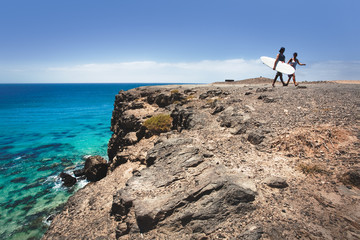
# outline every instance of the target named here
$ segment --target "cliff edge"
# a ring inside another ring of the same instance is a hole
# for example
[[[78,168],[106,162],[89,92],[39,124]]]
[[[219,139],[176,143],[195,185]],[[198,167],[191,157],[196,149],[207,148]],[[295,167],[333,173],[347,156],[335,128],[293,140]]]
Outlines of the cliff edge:
[[[142,87],[127,91],[121,91],[116,96],[111,124],[112,136],[108,144],[109,168],[107,176],[98,182],[90,183],[70,198],[61,213],[56,216],[43,239],[257,239],[360,239],[360,156],[359,152],[360,140],[360,85],[329,83],[324,82],[316,84],[304,84],[296,88],[292,86],[271,88],[268,84],[246,84],[177,85]]]

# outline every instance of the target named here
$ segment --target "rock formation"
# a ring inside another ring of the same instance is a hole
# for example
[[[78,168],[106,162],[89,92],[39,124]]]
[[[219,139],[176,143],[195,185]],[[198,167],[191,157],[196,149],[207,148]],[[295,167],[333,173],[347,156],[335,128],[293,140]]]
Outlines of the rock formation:
[[[177,138],[161,139],[155,143],[154,147],[148,154],[147,161],[151,162],[151,166],[137,173],[127,182],[127,186],[116,193],[114,197],[111,213],[119,223],[116,235],[119,237],[126,234],[135,235],[146,232],[161,226],[162,231],[166,231],[175,238],[183,239],[190,230],[198,235],[212,233],[224,219],[241,217],[245,212],[254,210],[252,203],[255,199],[256,189],[254,182],[242,173],[230,170],[221,165],[212,165],[206,162],[207,151],[193,146],[193,139]]]
[[[62,172],[59,176],[63,182],[63,186],[68,187],[72,187],[77,181],[75,177],[73,177],[70,175],[66,173]]]
[[[261,84],[252,84],[255,80],[241,84],[235,82],[223,84],[143,87],[127,91],[121,91],[116,96],[111,124],[112,136],[108,144],[109,170],[106,177],[83,188],[70,198],[63,211],[55,217],[44,239],[260,239],[360,239],[360,231],[359,149],[360,143],[359,115],[360,85],[348,85],[329,83],[303,84],[303,88],[288,87],[270,88],[271,83],[263,84],[266,79],[261,79]],[[171,116],[172,122],[170,131],[162,134],[147,130],[144,121],[160,114]]]
[[[106,160],[100,156],[91,156],[87,158],[86,158],[85,162],[84,171],[84,176],[85,174],[87,180],[93,182],[98,181],[106,176],[108,168],[108,164]]]

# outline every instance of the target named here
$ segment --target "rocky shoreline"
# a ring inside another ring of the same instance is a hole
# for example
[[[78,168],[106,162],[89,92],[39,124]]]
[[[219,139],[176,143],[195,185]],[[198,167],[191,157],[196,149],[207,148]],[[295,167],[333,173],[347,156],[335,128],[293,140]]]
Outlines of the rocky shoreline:
[[[297,89],[293,86],[271,88],[266,79],[259,80],[239,83],[220,83],[205,85],[178,85],[143,87],[127,91],[121,91],[116,96],[111,124],[112,136],[108,145],[108,172],[105,178],[89,184],[70,198],[62,212],[55,217],[43,239],[257,239],[360,239],[360,155],[359,151],[360,141],[360,85],[322,82],[317,84],[303,83]],[[155,118],[161,115],[171,120],[171,124],[159,130],[146,124],[152,119],[157,124],[162,123]]]

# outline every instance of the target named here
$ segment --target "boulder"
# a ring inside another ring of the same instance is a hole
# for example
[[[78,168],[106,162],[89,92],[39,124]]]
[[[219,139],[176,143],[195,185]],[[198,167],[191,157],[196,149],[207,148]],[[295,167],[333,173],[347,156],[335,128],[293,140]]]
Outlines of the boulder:
[[[200,93],[199,99],[206,99],[209,95],[206,93],[202,93],[201,95]]]
[[[195,119],[194,112],[192,108],[182,108],[178,106],[172,111],[171,115],[170,115],[173,120],[172,125],[172,129],[176,130],[180,132],[185,129],[189,129],[194,127],[195,125]]]
[[[259,133],[255,132],[250,132],[252,133],[249,133],[247,140],[254,145],[259,145],[261,142],[262,144],[262,142],[265,137],[266,136],[264,136]]]
[[[266,103],[270,103],[275,102],[275,99],[273,97],[269,97],[266,95],[261,95],[257,98],[261,100],[262,100]]]
[[[210,90],[205,93],[200,94],[199,99],[205,99],[209,97],[211,98],[212,97],[223,95],[229,95],[229,93],[228,92],[224,92],[220,89],[213,89],[215,90]]]
[[[185,98],[182,94],[177,92],[173,92],[170,96],[162,93],[155,96],[148,96],[147,98],[147,102],[150,104],[154,103],[158,105],[161,108],[163,108],[175,102],[181,102],[185,100]]]
[[[266,88],[258,88],[257,87],[256,92],[265,92],[269,90],[265,87]]]
[[[217,106],[211,114],[214,115],[224,110],[225,109],[224,106],[220,106],[222,105],[218,106]]]
[[[284,179],[280,177],[271,176],[271,177],[266,178],[264,181],[264,183],[268,185],[269,187],[276,188],[284,188],[288,187],[288,185],[285,179]]]
[[[79,170],[74,170],[73,172],[75,177],[80,177],[85,175],[85,173],[84,169],[77,169]]]
[[[93,182],[98,181],[106,176],[108,168],[108,165],[106,160],[100,156],[91,156],[86,159],[84,169],[87,180]]]
[[[63,182],[63,186],[68,187],[72,187],[76,182],[77,181],[75,177],[73,177],[70,175],[66,173],[62,172],[63,173],[60,173],[59,177],[61,178]]]
[[[156,96],[154,100],[156,104],[160,107],[165,107],[171,104],[171,101],[170,96],[163,94],[158,94],[160,95]]]
[[[244,124],[245,125],[240,125],[235,127],[230,130],[230,133],[234,135],[242,134],[246,133],[246,125]]]
[[[342,178],[346,184],[350,184],[356,186],[356,187],[360,187],[360,168],[355,168],[345,173]]]
[[[184,94],[191,94],[189,95],[194,94],[198,91],[191,89],[185,89],[184,92]]]

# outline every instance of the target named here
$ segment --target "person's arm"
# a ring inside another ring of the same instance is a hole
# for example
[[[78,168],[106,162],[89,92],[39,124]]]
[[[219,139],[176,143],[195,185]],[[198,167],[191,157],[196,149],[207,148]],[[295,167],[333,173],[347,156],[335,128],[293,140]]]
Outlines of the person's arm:
[[[307,64],[304,64],[300,63],[298,59],[297,58],[297,63],[301,66],[305,66]]]
[[[281,54],[278,54],[274,64],[273,70],[275,70],[277,64],[279,60],[279,55]]]
[[[287,64],[290,64],[291,60],[292,62],[292,57],[288,62]]]

